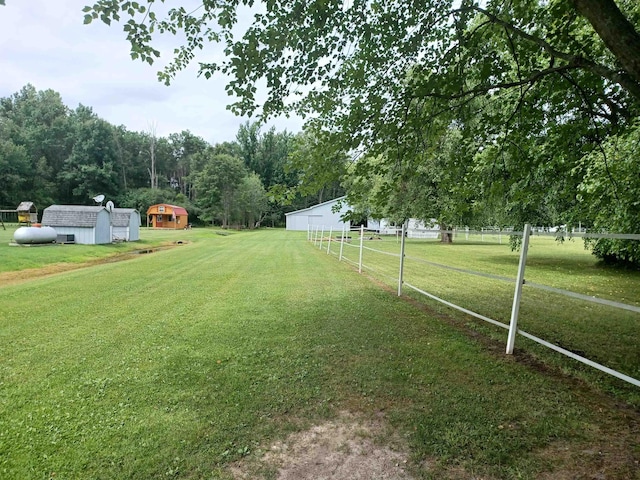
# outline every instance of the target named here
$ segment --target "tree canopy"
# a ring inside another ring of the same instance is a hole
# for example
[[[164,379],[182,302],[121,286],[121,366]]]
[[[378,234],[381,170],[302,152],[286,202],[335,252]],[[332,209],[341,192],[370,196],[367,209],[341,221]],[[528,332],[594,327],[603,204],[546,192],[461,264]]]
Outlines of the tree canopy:
[[[33,201],[41,210],[52,203],[73,204],[93,204],[92,197],[102,193],[119,206],[135,208],[144,213],[150,205],[158,203],[177,203],[187,208],[194,223],[216,223],[225,226],[256,228],[264,222],[275,227],[284,224],[284,213],[294,209],[306,207],[322,196],[323,186],[301,192],[295,188],[301,181],[304,172],[290,162],[289,155],[297,149],[296,135],[271,129],[263,133],[258,124],[248,122],[239,128],[238,141],[212,144],[186,130],[160,138],[153,132],[133,132],[122,126],[114,126],[94,113],[91,107],[80,105],[73,110],[63,104],[59,94],[51,90],[39,91],[30,84],[11,96],[0,99],[0,178],[3,186],[0,190],[0,210],[12,210],[22,201]],[[245,132],[251,132],[251,149],[245,140]],[[285,203],[282,191],[289,194]]]

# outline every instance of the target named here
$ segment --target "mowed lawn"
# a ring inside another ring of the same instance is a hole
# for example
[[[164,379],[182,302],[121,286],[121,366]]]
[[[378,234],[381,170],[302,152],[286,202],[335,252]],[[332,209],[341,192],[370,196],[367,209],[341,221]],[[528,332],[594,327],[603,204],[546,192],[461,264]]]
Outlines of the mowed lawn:
[[[518,327],[528,333],[636,379],[640,379],[640,312],[597,304],[536,288],[535,284],[625,304],[637,309],[640,305],[640,271],[606,266],[585,249],[582,239],[559,241],[552,237],[533,235],[531,239],[519,315]],[[407,239],[403,294],[425,303],[477,331],[496,340],[502,349],[506,348],[507,331],[439,304],[412,290],[409,285],[509,326],[520,252],[512,250],[508,244],[508,236],[502,235],[502,245],[497,235],[471,236],[467,241],[463,232],[452,244],[443,244],[436,240]],[[640,407],[640,388],[615,378],[539,345],[519,335],[516,340],[516,354],[526,354],[590,383],[596,383],[625,402]],[[396,238],[383,236],[364,242],[363,262],[365,273],[384,282],[391,288],[397,289],[400,245]],[[355,238],[350,246],[343,245],[343,254],[351,264],[359,262],[359,237],[353,233]],[[339,255],[340,243],[334,242],[330,248],[335,257]]]
[[[386,420],[408,443],[412,452],[410,470],[419,478],[573,478],[590,473],[623,479],[639,476],[638,412],[574,378],[500,354],[438,314],[401,299],[306,243],[306,235],[278,230],[217,235],[209,230],[171,233],[189,243],[115,263],[102,264],[0,287],[0,479],[130,478],[231,478],[230,463],[260,454],[269,443],[345,411]],[[3,262],[12,251],[2,247]]]

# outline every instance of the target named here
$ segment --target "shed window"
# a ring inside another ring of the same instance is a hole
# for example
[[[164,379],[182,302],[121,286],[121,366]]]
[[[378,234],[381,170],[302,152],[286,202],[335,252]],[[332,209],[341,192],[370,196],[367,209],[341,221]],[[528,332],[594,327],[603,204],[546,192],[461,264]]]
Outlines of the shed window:
[[[163,215],[157,215],[157,222],[162,222],[163,220]]]
[[[165,211],[165,207],[163,206],[159,206],[158,208],[158,212],[164,213]]]

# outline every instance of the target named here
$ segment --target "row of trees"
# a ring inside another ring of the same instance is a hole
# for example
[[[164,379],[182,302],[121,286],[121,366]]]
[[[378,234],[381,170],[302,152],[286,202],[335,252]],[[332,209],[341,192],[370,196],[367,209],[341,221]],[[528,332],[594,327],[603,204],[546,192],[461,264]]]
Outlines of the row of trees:
[[[104,194],[121,206],[137,208],[144,213],[150,204],[165,202],[184,205],[199,221],[252,228],[266,221],[270,225],[282,225],[285,211],[305,207],[323,198],[324,189],[301,188],[303,172],[288,159],[296,148],[302,148],[304,136],[270,130],[262,132],[258,123],[247,123],[240,126],[236,141],[211,145],[188,131],[157,137],[153,124],[147,132],[133,132],[122,126],[115,126],[100,118],[88,107],[81,105],[73,110],[64,105],[59,94],[51,90],[37,91],[31,84],[9,97],[0,99],[0,180],[3,186],[0,190],[0,208],[11,209],[22,201],[32,201],[41,207],[53,204],[91,204],[93,195]]]
[[[185,42],[158,76],[166,84],[213,40],[223,42],[227,56],[218,63],[200,63],[200,72],[207,78],[220,70],[231,77],[227,90],[238,99],[231,107],[241,114],[257,112],[266,117],[292,111],[312,118],[307,129],[314,132],[314,142],[316,165],[325,166],[335,151],[349,152],[354,160],[348,164],[314,169],[323,179],[342,178],[347,184],[350,202],[364,212],[401,219],[412,216],[437,219],[440,224],[551,225],[580,223],[590,229],[629,233],[640,231],[638,141],[640,137],[640,3],[635,0],[380,0],[260,2],[204,0],[197,11],[174,5],[165,17],[154,2],[132,3],[125,0],[100,0],[85,9],[85,23],[126,21],[126,36],[136,57],[150,63],[162,53],[154,48],[155,35],[185,29]],[[640,264],[639,242],[601,241],[592,246],[600,257]],[[242,30],[238,25],[238,11],[255,9],[254,22]]]

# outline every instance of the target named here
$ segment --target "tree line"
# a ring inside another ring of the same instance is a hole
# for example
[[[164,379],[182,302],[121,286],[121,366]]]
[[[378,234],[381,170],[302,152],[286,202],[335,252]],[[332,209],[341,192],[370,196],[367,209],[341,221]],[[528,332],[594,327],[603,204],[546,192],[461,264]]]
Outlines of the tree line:
[[[273,128],[263,132],[258,122],[247,122],[239,127],[235,141],[212,144],[186,130],[163,137],[157,137],[153,124],[146,132],[129,131],[124,125],[116,126],[99,117],[89,106],[80,105],[74,109],[67,107],[58,93],[52,90],[38,91],[33,85],[26,85],[18,92],[0,100],[0,203],[0,209],[14,209],[21,201],[32,201],[41,209],[52,204],[94,205],[92,197],[102,193],[118,206],[138,209],[143,215],[151,204],[172,203],[186,207],[195,223],[251,228],[262,225],[283,226],[285,212],[305,207],[327,198],[327,189],[331,196],[343,193],[338,182],[312,189],[306,187],[303,170],[289,158],[304,149],[305,135],[277,131]]]
[[[472,225],[520,226],[524,224],[581,226],[596,232],[635,233],[640,232],[640,166],[637,153],[640,141],[640,3],[636,0],[379,0],[261,2],[204,0],[196,11],[176,5],[162,9],[156,2],[98,1],[84,8],[86,22],[122,23],[134,57],[151,64],[164,53],[154,47],[161,32],[183,30],[188,34],[157,77],[167,84],[212,42],[222,42],[227,55],[217,62],[199,62],[199,70],[206,78],[221,72],[231,77],[226,88],[237,99],[230,107],[239,114],[258,113],[264,117],[290,112],[308,116],[307,130],[315,132],[312,144],[325,149],[329,155],[316,154],[316,180],[343,179],[353,211],[403,220],[409,217],[437,220],[440,225]],[[589,244],[602,259],[640,265],[640,241],[603,240]],[[352,161],[340,166],[326,162],[336,150],[349,153]],[[242,29],[238,22],[238,11],[252,10],[254,21]]]

